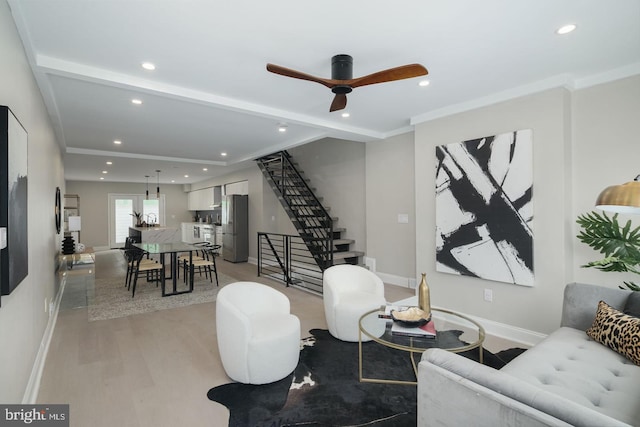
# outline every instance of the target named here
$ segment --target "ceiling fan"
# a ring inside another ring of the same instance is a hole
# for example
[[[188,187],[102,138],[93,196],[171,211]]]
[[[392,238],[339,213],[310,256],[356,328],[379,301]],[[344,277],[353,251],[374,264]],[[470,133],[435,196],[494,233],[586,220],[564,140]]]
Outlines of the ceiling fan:
[[[335,96],[330,107],[330,112],[345,109],[347,102],[346,94],[350,93],[354,88],[367,85],[406,79],[428,74],[427,68],[419,64],[411,64],[397,67],[381,71],[357,78],[353,78],[353,60],[350,55],[340,54],[332,57],[331,66],[331,79],[327,79],[314,76],[280,66],[268,63],[266,69],[273,73],[285,76],[319,83],[331,89]]]

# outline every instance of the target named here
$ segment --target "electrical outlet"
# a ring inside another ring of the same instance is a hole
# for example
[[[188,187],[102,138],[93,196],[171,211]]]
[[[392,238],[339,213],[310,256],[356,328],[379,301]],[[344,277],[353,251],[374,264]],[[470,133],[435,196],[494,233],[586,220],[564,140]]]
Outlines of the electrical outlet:
[[[491,289],[484,289],[484,300],[488,302],[492,302],[493,297]]]

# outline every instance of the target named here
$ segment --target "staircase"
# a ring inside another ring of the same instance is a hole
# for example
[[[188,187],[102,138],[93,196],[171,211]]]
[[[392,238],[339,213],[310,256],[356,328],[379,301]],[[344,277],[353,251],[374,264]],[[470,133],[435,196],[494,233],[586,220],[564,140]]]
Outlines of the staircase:
[[[321,272],[334,264],[359,264],[364,252],[351,251],[350,247],[354,240],[341,238],[346,229],[334,227],[338,219],[329,215],[330,208],[323,206],[321,202],[322,198],[318,198],[308,184],[309,180],[304,178],[303,173],[296,166],[288,152],[280,151],[263,157],[256,160],[258,165],[270,186],[274,191],[285,211],[291,220]]]

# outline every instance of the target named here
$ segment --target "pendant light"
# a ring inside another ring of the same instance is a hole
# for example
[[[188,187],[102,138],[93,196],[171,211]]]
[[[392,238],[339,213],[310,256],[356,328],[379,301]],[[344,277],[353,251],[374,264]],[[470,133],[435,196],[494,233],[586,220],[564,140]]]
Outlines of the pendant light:
[[[603,210],[617,213],[640,214],[640,174],[635,179],[624,184],[611,186],[603,190],[598,197],[596,203],[596,207]]]
[[[160,199],[160,194],[159,181],[159,177],[161,170],[156,170],[157,174],[157,198]]]
[[[146,179],[146,200],[150,199],[149,198],[149,175],[145,175]]]

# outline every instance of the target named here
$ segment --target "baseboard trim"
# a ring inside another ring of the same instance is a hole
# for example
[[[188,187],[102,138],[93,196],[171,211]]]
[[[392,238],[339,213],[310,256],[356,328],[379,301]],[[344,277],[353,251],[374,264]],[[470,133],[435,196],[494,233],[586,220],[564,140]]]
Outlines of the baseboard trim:
[[[58,292],[51,306],[49,319],[42,338],[24,395],[23,394],[22,404],[36,404],[42,376],[48,352],[57,320],[60,304],[66,283],[66,277],[63,276]]]
[[[406,277],[379,272],[374,272],[384,283],[398,286],[406,288],[411,288],[410,283],[410,279]]]
[[[485,329],[486,334],[495,337],[504,339],[513,342],[518,343],[527,348],[532,347],[548,336],[541,333],[510,325],[486,319],[471,315],[466,315],[481,324]]]

